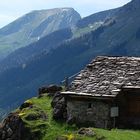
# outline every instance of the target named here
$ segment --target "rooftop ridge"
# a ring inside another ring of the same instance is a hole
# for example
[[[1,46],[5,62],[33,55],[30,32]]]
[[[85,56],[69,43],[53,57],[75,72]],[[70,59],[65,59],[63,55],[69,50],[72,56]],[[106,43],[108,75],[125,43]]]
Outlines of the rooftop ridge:
[[[135,56],[104,56],[100,55],[102,56],[98,56],[94,59],[101,58],[113,58],[111,59],[118,58],[126,58],[131,59],[132,58],[136,59],[140,59],[140,57],[138,56],[133,57]]]

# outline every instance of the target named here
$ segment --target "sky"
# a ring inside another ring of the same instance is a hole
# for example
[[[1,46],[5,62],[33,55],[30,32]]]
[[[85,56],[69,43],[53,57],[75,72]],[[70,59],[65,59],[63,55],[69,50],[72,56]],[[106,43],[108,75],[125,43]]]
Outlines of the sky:
[[[127,3],[132,0],[0,0],[0,28],[4,26],[18,18],[23,15],[31,11],[35,10],[48,9],[60,7],[72,7],[80,13],[82,17],[84,17],[97,12],[105,10],[114,8],[119,7]]]

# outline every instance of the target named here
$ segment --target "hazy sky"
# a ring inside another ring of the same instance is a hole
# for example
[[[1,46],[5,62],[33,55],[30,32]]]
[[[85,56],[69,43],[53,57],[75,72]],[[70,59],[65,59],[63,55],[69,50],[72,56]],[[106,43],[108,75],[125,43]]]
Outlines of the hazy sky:
[[[82,17],[92,14],[96,12],[104,10],[118,7],[123,5],[132,0],[1,0],[0,3],[0,27],[1,27],[11,22],[17,18],[33,10],[47,9],[59,7],[72,7],[80,13]]]

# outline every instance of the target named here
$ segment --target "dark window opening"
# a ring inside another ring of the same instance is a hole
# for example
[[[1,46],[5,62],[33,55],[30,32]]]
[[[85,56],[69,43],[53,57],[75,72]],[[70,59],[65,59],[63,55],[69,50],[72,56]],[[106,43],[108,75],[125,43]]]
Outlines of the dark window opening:
[[[88,103],[88,108],[92,108],[92,103]]]

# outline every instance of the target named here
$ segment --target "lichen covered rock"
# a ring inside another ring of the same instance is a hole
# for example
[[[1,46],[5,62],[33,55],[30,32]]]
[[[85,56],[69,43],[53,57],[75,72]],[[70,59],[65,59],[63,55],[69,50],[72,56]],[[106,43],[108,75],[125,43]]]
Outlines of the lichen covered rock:
[[[21,103],[20,109],[22,110],[23,108],[32,107],[33,105],[33,103],[29,100],[25,101],[22,105]]]
[[[92,137],[96,135],[96,133],[92,130],[94,129],[88,128],[80,128],[78,132],[78,134],[87,136]]]
[[[44,86],[40,88],[39,89],[39,97],[41,97],[45,94],[47,94],[49,96],[54,96],[55,94],[56,93],[62,91],[62,87],[60,86],[54,85],[50,85],[48,86]]]
[[[66,101],[65,98],[60,94],[62,93],[57,92],[59,93],[54,94],[56,95],[54,96],[52,101],[51,104],[53,108],[53,118],[56,120],[65,120],[67,117],[66,105]]]
[[[24,123],[18,114],[19,113],[10,113],[6,119],[2,122],[0,130],[0,140],[24,140],[23,137],[24,135],[28,133],[28,129],[26,128],[25,127]]]

